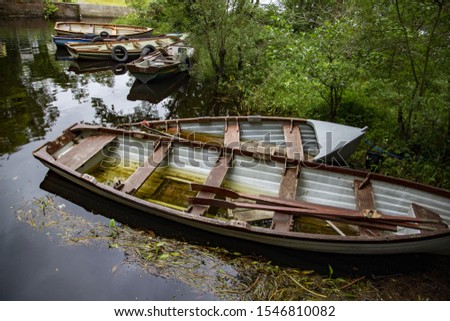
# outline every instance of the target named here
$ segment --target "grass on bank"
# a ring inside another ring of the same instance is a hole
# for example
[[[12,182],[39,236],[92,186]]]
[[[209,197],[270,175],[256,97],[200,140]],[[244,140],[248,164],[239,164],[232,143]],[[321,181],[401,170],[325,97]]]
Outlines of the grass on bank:
[[[84,0],[80,1],[72,1],[78,3],[83,3],[99,5],[118,6],[127,6],[126,1],[124,0]]]

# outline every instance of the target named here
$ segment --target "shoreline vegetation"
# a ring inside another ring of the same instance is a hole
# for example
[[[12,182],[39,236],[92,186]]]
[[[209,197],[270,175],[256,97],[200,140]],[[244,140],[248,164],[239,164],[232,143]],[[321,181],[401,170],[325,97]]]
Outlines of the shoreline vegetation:
[[[244,0],[234,1],[166,1],[128,0],[127,5],[136,9],[133,14],[117,19],[116,23],[150,26],[158,33],[177,32],[189,32],[191,44],[197,49],[192,73],[198,82],[213,84],[214,98],[209,102],[212,110],[221,110],[231,114],[254,114],[288,116],[326,120],[358,127],[369,126],[366,138],[351,160],[351,165],[447,189],[450,189],[450,121],[449,68],[443,68],[448,60],[448,40],[449,3],[398,0],[375,3],[371,1],[323,1],[313,4],[308,1],[280,0],[278,5],[259,5],[259,1]]]
[[[85,4],[101,5],[106,6],[127,6],[133,2],[135,1],[133,0],[82,0],[53,0],[55,1],[50,1],[48,2],[61,3],[69,3],[78,4],[76,3]],[[147,1],[153,1],[151,0],[144,0]],[[47,0],[44,1],[47,2]]]
[[[80,3],[93,4],[97,5],[114,6],[127,6],[127,0],[82,0],[80,1],[73,1],[71,2]]]

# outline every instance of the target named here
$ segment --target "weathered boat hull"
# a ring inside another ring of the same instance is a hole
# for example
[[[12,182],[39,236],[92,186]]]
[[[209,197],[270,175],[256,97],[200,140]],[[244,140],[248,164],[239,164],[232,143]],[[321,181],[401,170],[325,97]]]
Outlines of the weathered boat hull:
[[[399,229],[396,233],[369,236],[361,235],[344,236],[295,231],[290,227],[285,230],[254,225],[243,221],[196,213],[199,208],[186,206],[187,195],[166,182],[170,181],[185,186],[192,182],[213,182],[240,191],[278,195],[289,182],[284,178],[295,168],[301,172],[295,184],[295,198],[300,201],[314,202],[318,204],[338,206],[344,209],[355,209],[358,203],[354,189],[355,182],[360,179],[373,188],[377,209],[383,213],[406,217],[414,215],[410,210],[411,204],[415,203],[439,215],[446,224],[450,222],[450,192],[398,179],[372,174],[368,178],[367,173],[344,168],[338,168],[310,163],[296,163],[298,167],[287,166],[283,158],[259,159],[237,149],[218,149],[211,145],[182,141],[166,141],[162,138],[147,134],[81,125],[73,127],[55,142],[50,142],[33,152],[34,156],[51,170],[69,180],[94,193],[138,210],[189,226],[225,236],[299,250],[329,253],[373,255],[407,253],[427,253],[450,254],[450,231],[447,227],[429,231],[419,231],[408,228]],[[92,147],[91,143],[99,139],[105,144],[86,152],[84,147]],[[110,170],[117,181],[113,185],[104,174]],[[218,160],[230,157],[232,162],[226,167]],[[128,170],[128,173],[116,172],[115,167]],[[143,178],[140,174],[150,169],[150,173]],[[142,185],[134,185],[138,179],[143,179]],[[137,161],[141,165],[136,168],[130,165]],[[164,199],[153,199],[167,193]],[[102,166],[98,173],[96,166]],[[221,172],[223,181],[218,179]],[[163,149],[168,154],[160,154]],[[274,213],[272,221],[277,220]],[[75,135],[77,143],[73,145]]]
[[[103,71],[112,71],[116,75],[122,75],[127,72],[127,68],[125,63],[120,63],[110,60],[71,60],[68,70],[77,74],[92,73]]]
[[[52,36],[53,40],[53,41],[57,47],[61,48],[65,48],[66,43],[74,42],[77,43],[91,43],[93,42],[93,38],[80,37],[68,36]]]
[[[66,48],[70,54],[74,59],[95,60],[114,60],[118,62],[124,62],[139,58],[146,46],[151,46],[157,49],[158,48],[165,47],[180,41],[180,38],[172,36],[160,36],[162,37],[157,37],[138,39],[134,39],[118,41],[110,41],[90,43],[71,43],[73,42],[66,43]],[[114,53],[114,48],[120,48],[122,52],[120,56]]]
[[[240,142],[243,148],[250,147],[253,142],[262,142],[262,148],[273,149],[298,144],[302,146],[294,146],[294,158],[313,161],[345,165],[348,159],[358,147],[367,127],[359,128],[316,120],[293,118],[255,116],[241,116],[237,117],[211,117],[147,121],[148,126],[164,132],[175,133],[184,133],[183,137],[190,139],[216,140],[220,139],[223,143],[223,138],[229,124],[237,124],[240,132]]]
[[[80,60],[95,60],[100,61],[111,60],[115,60],[111,57],[111,53],[106,52],[87,52],[74,50],[71,46],[67,46],[67,49],[73,58],[73,59]],[[139,58],[140,54],[137,50],[135,51],[129,51],[128,53],[128,57],[127,61]]]
[[[142,71],[137,68],[130,67],[130,65],[127,66],[130,73],[138,80],[143,83],[147,83],[155,79],[161,79],[170,77],[175,75],[181,71],[178,63],[177,65],[165,66],[167,67],[151,70],[147,69]]]
[[[194,51],[192,47],[174,45],[176,46],[170,46],[164,49],[164,55],[161,51],[156,51],[146,56],[141,57],[127,64],[127,67],[130,73],[137,79],[143,83],[147,83],[155,79],[161,79],[173,76],[182,71],[188,70],[190,66],[190,59],[192,56]]]
[[[133,101],[139,100],[143,101],[147,101],[153,104],[156,104],[160,102],[176,91],[178,90],[183,91],[187,85],[189,79],[189,75],[185,72],[181,72],[172,77],[159,80],[161,81],[146,83],[142,83],[141,81],[135,80],[132,86],[128,95],[127,94],[127,99]]]
[[[135,26],[128,25],[108,24],[97,23],[81,22],[56,22],[54,28],[55,32],[59,35],[66,35],[79,36],[81,37],[86,34],[91,34],[100,35],[104,32],[104,37],[112,38],[120,36],[126,36],[130,38],[143,38],[148,37],[152,35],[153,30],[152,28]]]

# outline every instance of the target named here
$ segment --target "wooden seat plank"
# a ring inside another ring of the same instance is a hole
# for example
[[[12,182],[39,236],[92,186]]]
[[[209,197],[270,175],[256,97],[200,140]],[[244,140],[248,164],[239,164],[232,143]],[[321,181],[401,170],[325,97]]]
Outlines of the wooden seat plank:
[[[126,181],[122,186],[119,186],[119,189],[128,194],[133,194],[137,191],[153,172],[161,163],[165,159],[168,154],[170,147],[167,143],[161,143],[147,159],[142,166],[139,167]]]
[[[280,198],[291,199],[296,199],[297,187],[298,181],[299,167],[292,167],[286,169],[286,173],[282,178],[280,186],[279,195]],[[288,214],[279,212],[275,212],[273,216],[271,228],[278,231],[288,231],[291,229],[293,221],[293,215]]]
[[[240,142],[240,133],[239,124],[236,120],[236,123],[231,123],[227,124],[224,137],[224,145],[229,148],[238,147]]]
[[[291,159],[304,160],[302,143],[299,126],[293,126],[289,123],[284,123],[283,128],[284,136],[286,144],[286,156]],[[278,196],[282,198],[295,200],[297,191],[298,180],[300,168],[297,166],[295,167],[290,167],[285,169],[285,173],[281,181]],[[285,213],[275,212],[272,221],[271,228],[278,231],[288,231],[291,229],[293,221],[293,216]]]
[[[293,126],[286,122],[283,126],[284,136],[286,144],[286,151],[287,157],[291,159],[304,160],[304,156],[303,147],[300,130],[300,126]]]
[[[225,154],[220,157],[206,179],[204,183],[206,185],[220,187],[228,171],[229,165],[231,161],[232,155],[230,154]],[[202,205],[193,205],[190,209],[190,213],[194,215],[204,215],[209,207]],[[197,193],[197,197],[202,198],[214,198],[216,194],[202,191]]]
[[[220,187],[227,173],[233,158],[233,154],[224,153],[217,161],[215,165],[212,169],[205,181],[204,184],[211,186]],[[235,147],[240,143],[240,133],[238,120],[234,123],[229,124],[227,120],[225,128],[224,138],[224,142],[225,146],[230,148]],[[200,216],[205,214],[209,208],[209,206],[199,205],[194,205],[188,210],[191,214]],[[216,194],[200,191],[199,191],[196,197],[205,198],[214,198]]]
[[[375,202],[375,198],[372,186],[370,182],[365,182],[362,188],[361,187],[363,181],[358,180],[354,180],[355,203],[358,210],[376,210]],[[380,230],[377,230],[360,227],[359,230],[360,235],[365,236],[375,236],[381,234]]]
[[[112,135],[104,134],[106,135],[93,136],[89,136],[82,139],[68,151],[60,156],[57,160],[60,164],[64,165],[74,170],[79,168],[91,158],[99,152],[108,144],[115,139],[116,135]]]
[[[411,205],[413,212],[417,218],[432,219],[438,220],[440,222],[438,223],[427,223],[426,225],[436,229],[437,230],[444,230],[448,229],[447,225],[443,222],[441,217],[437,214],[417,204],[413,203]],[[421,233],[426,233],[426,231],[421,229]]]

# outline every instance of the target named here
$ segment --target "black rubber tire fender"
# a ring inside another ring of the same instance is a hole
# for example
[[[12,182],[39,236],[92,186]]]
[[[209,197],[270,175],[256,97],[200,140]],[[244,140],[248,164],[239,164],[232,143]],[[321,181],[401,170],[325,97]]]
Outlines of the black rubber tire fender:
[[[104,40],[105,39],[99,36],[97,36],[91,39],[93,40],[90,41],[95,42],[103,42]]]
[[[109,38],[110,35],[109,34],[107,31],[101,31],[99,35],[101,36],[99,37],[105,38]]]
[[[142,50],[140,54],[140,58],[141,57],[145,56],[152,52],[156,51],[156,49],[153,45],[147,44],[149,45],[145,45]]]
[[[122,75],[126,73],[127,71],[127,67],[125,63],[120,63],[116,65],[112,68],[113,73],[116,75]]]
[[[130,39],[128,37],[123,35],[119,35],[116,39],[116,41],[125,41]]]
[[[114,61],[119,62],[124,62],[128,60],[129,56],[127,49],[124,46],[120,45],[116,45],[112,48],[111,53],[111,57]]]

